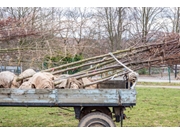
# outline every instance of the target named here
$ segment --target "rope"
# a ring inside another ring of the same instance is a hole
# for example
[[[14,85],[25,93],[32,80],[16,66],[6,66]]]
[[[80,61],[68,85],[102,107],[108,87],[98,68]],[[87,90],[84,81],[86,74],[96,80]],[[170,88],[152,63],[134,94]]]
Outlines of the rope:
[[[132,70],[119,61],[111,52],[109,54],[121,65],[131,72],[133,72],[133,70]]]
[[[125,68],[131,72],[128,74],[128,81],[133,83],[133,86],[132,84],[131,89],[135,89],[134,88],[137,82],[138,78],[138,73],[135,72],[126,66],[121,62],[110,52],[109,54],[121,65]],[[115,76],[111,77],[114,78],[114,77]]]

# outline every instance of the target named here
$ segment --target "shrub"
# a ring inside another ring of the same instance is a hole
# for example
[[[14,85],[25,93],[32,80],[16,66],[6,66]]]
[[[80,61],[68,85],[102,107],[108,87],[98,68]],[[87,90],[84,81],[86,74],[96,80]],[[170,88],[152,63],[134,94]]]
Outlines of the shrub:
[[[147,72],[145,68],[138,70],[138,73],[141,75],[148,73]]]
[[[44,61],[44,67],[45,69],[54,67],[69,63],[77,61],[84,59],[83,58],[82,54],[77,54],[74,56],[70,55],[72,54],[68,54],[66,55],[68,56],[64,57],[60,55],[57,55],[52,57],[48,56],[45,56]],[[68,72],[68,74],[73,74],[80,71],[81,69],[79,68],[77,69],[75,69]],[[77,66],[80,64],[75,65]]]

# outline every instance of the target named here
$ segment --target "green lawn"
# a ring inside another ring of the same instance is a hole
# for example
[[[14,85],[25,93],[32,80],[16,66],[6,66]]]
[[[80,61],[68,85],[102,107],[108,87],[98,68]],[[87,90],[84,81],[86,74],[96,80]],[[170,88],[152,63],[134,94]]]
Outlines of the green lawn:
[[[180,89],[174,89],[146,88],[140,87],[142,88],[137,88],[137,105],[131,109],[127,108],[125,112],[128,118],[124,120],[124,126],[127,127],[180,127]],[[38,108],[32,107],[26,108],[28,107],[0,107],[0,126],[3,127],[76,127],[78,124],[78,120],[75,119],[74,116],[73,108],[64,108],[70,110],[65,110],[61,108],[40,107]],[[115,124],[118,126],[121,124],[117,123]]]
[[[130,118],[125,120],[124,125],[124,126],[151,127],[179,127],[180,125],[180,89],[154,88],[137,88],[138,95],[137,96],[137,104],[132,110],[128,109],[126,111],[126,115],[130,117]]]

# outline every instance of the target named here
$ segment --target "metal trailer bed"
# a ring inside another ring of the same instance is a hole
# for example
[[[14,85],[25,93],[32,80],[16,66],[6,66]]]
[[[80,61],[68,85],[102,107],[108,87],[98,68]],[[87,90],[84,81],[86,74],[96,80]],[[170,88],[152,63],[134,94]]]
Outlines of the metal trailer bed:
[[[122,127],[123,123],[123,120],[125,117],[124,111],[126,107],[132,107],[136,105],[136,94],[137,94],[135,89],[126,89],[126,82],[123,80],[111,80],[106,82],[98,84],[98,89],[51,89],[53,90],[45,89],[27,89],[29,90],[21,89],[8,89],[0,88],[0,106],[6,106],[29,107],[74,107],[75,117],[77,119],[79,119],[79,127],[86,126],[84,127],[99,126],[111,127],[115,126],[113,120],[113,116],[115,116],[115,121],[120,123]]]

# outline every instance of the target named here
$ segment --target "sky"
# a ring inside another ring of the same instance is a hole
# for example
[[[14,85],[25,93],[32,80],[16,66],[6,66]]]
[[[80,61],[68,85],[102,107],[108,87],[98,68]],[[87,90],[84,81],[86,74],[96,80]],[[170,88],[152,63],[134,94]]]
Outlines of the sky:
[[[11,7],[9,6],[16,7],[174,7],[180,5],[180,1],[179,3],[178,0],[5,0],[1,2],[1,7]]]

